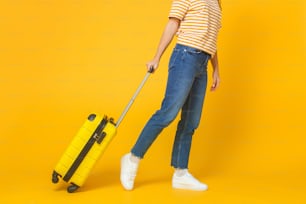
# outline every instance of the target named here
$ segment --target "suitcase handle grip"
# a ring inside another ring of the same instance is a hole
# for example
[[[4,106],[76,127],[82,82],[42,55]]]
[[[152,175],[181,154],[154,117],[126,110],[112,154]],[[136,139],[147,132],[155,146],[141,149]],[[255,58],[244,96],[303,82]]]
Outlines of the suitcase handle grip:
[[[154,72],[154,69],[152,65],[149,70],[146,74],[144,78],[134,94],[126,107],[120,116],[115,126],[116,126],[116,128],[119,126],[125,116],[132,105],[134,101],[138,95],[145,83],[150,75],[150,74]]]
[[[154,67],[152,66],[150,67],[148,72],[151,73],[155,72],[154,71]]]

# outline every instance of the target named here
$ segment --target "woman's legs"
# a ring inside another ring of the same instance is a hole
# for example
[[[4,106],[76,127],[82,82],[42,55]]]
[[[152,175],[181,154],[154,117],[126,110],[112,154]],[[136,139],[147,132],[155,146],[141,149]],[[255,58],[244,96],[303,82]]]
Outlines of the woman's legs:
[[[202,93],[199,86],[204,86],[203,79],[204,81],[204,72],[206,80],[206,67],[209,55],[194,48],[186,47],[188,46],[177,45],[174,49],[169,64],[169,69],[167,86],[165,96],[162,103],[161,109],[159,110],[152,116],[143,129],[136,143],[130,152],[133,154],[128,154],[123,157],[121,161],[121,182],[125,189],[129,190],[133,189],[134,181],[136,174],[138,165],[137,163],[138,159],[134,157],[142,158],[145,154],[151,145],[163,129],[167,126],[174,120],[178,113],[184,105],[183,111],[185,112],[186,116],[182,117],[181,124],[185,124],[184,120],[191,118],[193,122],[190,123],[192,131],[198,126],[200,116],[199,112],[201,112],[202,106],[205,90]],[[186,131],[188,132],[190,128],[184,128],[185,125],[179,125],[180,129],[177,134],[175,143],[178,148],[177,153],[178,157],[185,152],[180,150],[180,146],[184,143],[180,138],[187,138],[184,136]],[[192,117],[189,117],[188,111],[195,110],[197,114],[191,114]],[[194,104],[201,109],[198,110],[189,108]],[[188,163],[189,149],[188,151],[187,162],[182,159],[183,163]],[[137,162],[132,162],[131,158],[135,160]],[[189,181],[190,177],[186,179]],[[175,168],[176,164],[173,165]],[[186,147],[188,149],[188,145]]]
[[[175,168],[175,171],[172,178],[172,187],[174,188],[200,191],[204,191],[208,189],[208,186],[195,178],[189,173],[188,168],[188,164],[192,138],[194,131],[198,126],[200,121],[202,109],[206,91],[207,81],[207,72],[206,68],[207,64],[207,60],[203,66],[202,72],[196,77],[193,84],[189,94],[183,106],[181,114],[181,120],[179,121],[173,146],[171,165]]]

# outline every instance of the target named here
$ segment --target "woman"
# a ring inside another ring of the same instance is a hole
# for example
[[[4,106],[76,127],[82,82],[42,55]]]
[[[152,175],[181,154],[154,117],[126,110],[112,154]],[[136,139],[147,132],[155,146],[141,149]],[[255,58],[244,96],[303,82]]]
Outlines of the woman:
[[[172,53],[169,64],[168,78],[165,96],[160,109],[152,116],[145,126],[131,152],[123,156],[121,160],[121,173],[120,177],[123,187],[127,190],[132,190],[138,167],[140,161],[144,156],[148,149],[161,131],[173,121],[181,109],[181,119],[178,124],[172,154],[172,159],[171,164],[175,169],[172,179],[172,188],[203,191],[207,190],[208,186],[195,178],[188,172],[188,163],[193,131],[198,127],[201,115],[206,90],[207,80],[207,64],[210,59],[213,69],[213,83],[211,87],[211,91],[216,90],[220,84],[218,61],[216,46],[218,32],[221,27],[221,13],[220,2],[217,0],[174,0],[169,15],[169,19],[162,36],[156,53],[153,59],[146,64],[148,70],[153,68],[155,72],[160,60],[164,52],[176,33],[178,37],[176,45]]]

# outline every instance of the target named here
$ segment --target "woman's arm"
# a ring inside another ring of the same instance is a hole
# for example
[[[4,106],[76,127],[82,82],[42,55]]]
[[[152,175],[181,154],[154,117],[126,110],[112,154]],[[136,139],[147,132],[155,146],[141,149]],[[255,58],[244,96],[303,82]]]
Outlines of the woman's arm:
[[[215,54],[210,60],[211,63],[213,68],[213,83],[210,90],[213,91],[214,91],[219,87],[220,83],[219,69],[218,58],[217,51]]]
[[[148,71],[149,71],[151,67],[153,67],[155,71],[156,70],[158,66],[160,60],[164,52],[172,40],[179,27],[181,21],[175,18],[169,18],[169,20],[165,28],[160,40],[156,53],[153,59],[146,64]]]

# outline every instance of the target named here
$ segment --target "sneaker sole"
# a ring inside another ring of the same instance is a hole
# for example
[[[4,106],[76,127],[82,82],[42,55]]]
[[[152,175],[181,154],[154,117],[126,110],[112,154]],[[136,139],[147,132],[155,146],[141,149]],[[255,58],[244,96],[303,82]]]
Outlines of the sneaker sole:
[[[196,188],[191,186],[187,186],[183,184],[174,184],[171,186],[175,189],[187,190],[200,191],[204,191],[208,190],[208,187],[202,188]]]

